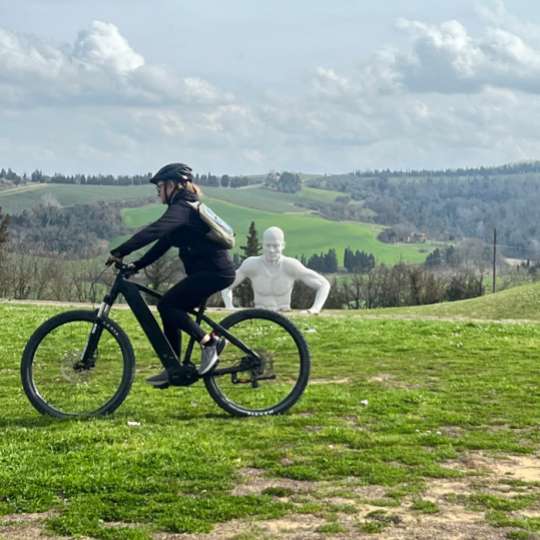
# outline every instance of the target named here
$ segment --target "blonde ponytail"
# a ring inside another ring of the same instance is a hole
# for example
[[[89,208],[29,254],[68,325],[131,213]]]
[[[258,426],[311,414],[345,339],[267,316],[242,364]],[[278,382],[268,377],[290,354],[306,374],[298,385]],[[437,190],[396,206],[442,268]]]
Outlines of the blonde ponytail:
[[[203,195],[202,191],[199,186],[192,182],[189,181],[184,184],[184,189],[189,192],[193,193],[200,197]]]

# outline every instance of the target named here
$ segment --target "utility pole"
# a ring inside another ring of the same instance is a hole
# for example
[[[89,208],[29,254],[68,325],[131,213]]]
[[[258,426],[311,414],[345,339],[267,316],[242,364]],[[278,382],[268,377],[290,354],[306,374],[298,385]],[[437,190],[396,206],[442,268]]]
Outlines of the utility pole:
[[[492,288],[492,292],[495,293],[496,289],[496,253],[497,235],[496,228],[494,228],[493,245],[493,277]]]

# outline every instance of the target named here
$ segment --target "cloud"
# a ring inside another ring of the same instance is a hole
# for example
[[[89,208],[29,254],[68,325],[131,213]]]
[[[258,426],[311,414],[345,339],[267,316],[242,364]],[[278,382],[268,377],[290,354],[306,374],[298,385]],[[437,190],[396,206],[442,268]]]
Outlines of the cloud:
[[[85,30],[80,32],[73,48],[71,58],[92,70],[103,68],[109,69],[114,73],[128,73],[144,65],[144,58],[133,50],[114,24],[98,21],[94,21],[90,30]]]
[[[0,29],[0,104],[15,106],[54,106],[59,107],[101,104],[120,106],[148,106],[178,104],[189,104],[196,105],[228,102],[233,98],[228,94],[222,93],[207,81],[193,77],[183,77],[164,67],[146,64],[143,56],[133,50],[114,24],[95,20],[89,29],[80,32],[73,45],[56,46],[45,42],[34,36],[27,36]]]
[[[490,27],[479,37],[471,36],[463,24],[456,20],[446,21],[437,25],[401,19],[397,23],[397,27],[408,34],[411,40],[410,49],[406,52],[389,52],[381,70],[392,74],[391,79],[396,83],[396,87],[406,91],[419,92],[457,93],[478,92],[489,86],[518,89],[525,92],[540,93],[540,50],[531,46],[521,37],[505,29]]]
[[[305,74],[303,87],[289,86],[284,91],[267,84],[259,90],[252,84],[233,95],[222,89],[219,79],[210,80],[146,61],[113,24],[97,21],[78,35],[72,44],[59,46],[37,38],[0,30],[0,114],[4,137],[0,142],[0,161],[17,168],[71,171],[116,173],[152,170],[169,161],[186,161],[198,169],[237,174],[277,169],[329,172],[371,168],[451,167],[509,161],[540,156],[540,139],[535,120],[540,113],[540,55],[532,40],[507,13],[500,10],[485,16],[488,26],[473,35],[462,21],[447,21],[436,24],[402,19],[397,24],[407,42],[401,48],[382,47],[365,63],[351,67],[314,62],[315,69]],[[36,126],[47,128],[47,138]]]

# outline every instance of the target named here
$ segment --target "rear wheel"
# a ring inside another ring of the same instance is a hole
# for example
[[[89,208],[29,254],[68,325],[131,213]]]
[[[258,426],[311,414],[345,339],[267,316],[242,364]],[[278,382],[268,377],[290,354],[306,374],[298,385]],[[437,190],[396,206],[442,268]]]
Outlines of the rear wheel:
[[[207,390],[218,405],[231,414],[238,416],[257,416],[283,413],[296,403],[302,394],[308,382],[310,367],[310,359],[307,345],[302,335],[293,323],[283,316],[271,311],[259,309],[247,309],[233,314],[223,320],[220,324],[255,353],[252,356],[230,342],[220,354],[218,366],[204,378]]]
[[[41,325],[30,338],[24,350],[21,365],[21,377],[24,390],[33,406],[42,413],[61,418],[97,416],[113,412],[125,400],[133,382],[135,362],[132,348],[128,338],[122,329],[110,319],[98,319],[95,311],[70,311],[53,317]],[[85,355],[91,335],[94,339],[90,354]]]

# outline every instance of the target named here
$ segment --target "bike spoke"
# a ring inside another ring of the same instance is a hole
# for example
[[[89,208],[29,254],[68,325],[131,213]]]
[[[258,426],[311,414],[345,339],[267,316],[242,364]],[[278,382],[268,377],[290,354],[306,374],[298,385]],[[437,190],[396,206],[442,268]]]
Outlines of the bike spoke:
[[[230,327],[229,331],[243,342],[257,355],[251,357],[231,343],[222,351],[216,373],[223,373],[212,378],[212,384],[221,397],[234,406],[250,411],[264,411],[281,403],[289,397],[300,379],[301,365],[301,352],[292,334],[274,320],[268,320],[257,318],[247,319],[239,321]]]
[[[50,407],[63,414],[81,416],[94,414],[113,397],[121,384],[123,373],[122,352],[118,343],[108,331],[103,332],[94,353],[86,364],[82,361],[93,324],[89,321],[72,321],[71,323],[58,326],[45,336],[35,352],[32,367],[32,379],[36,392]]]

